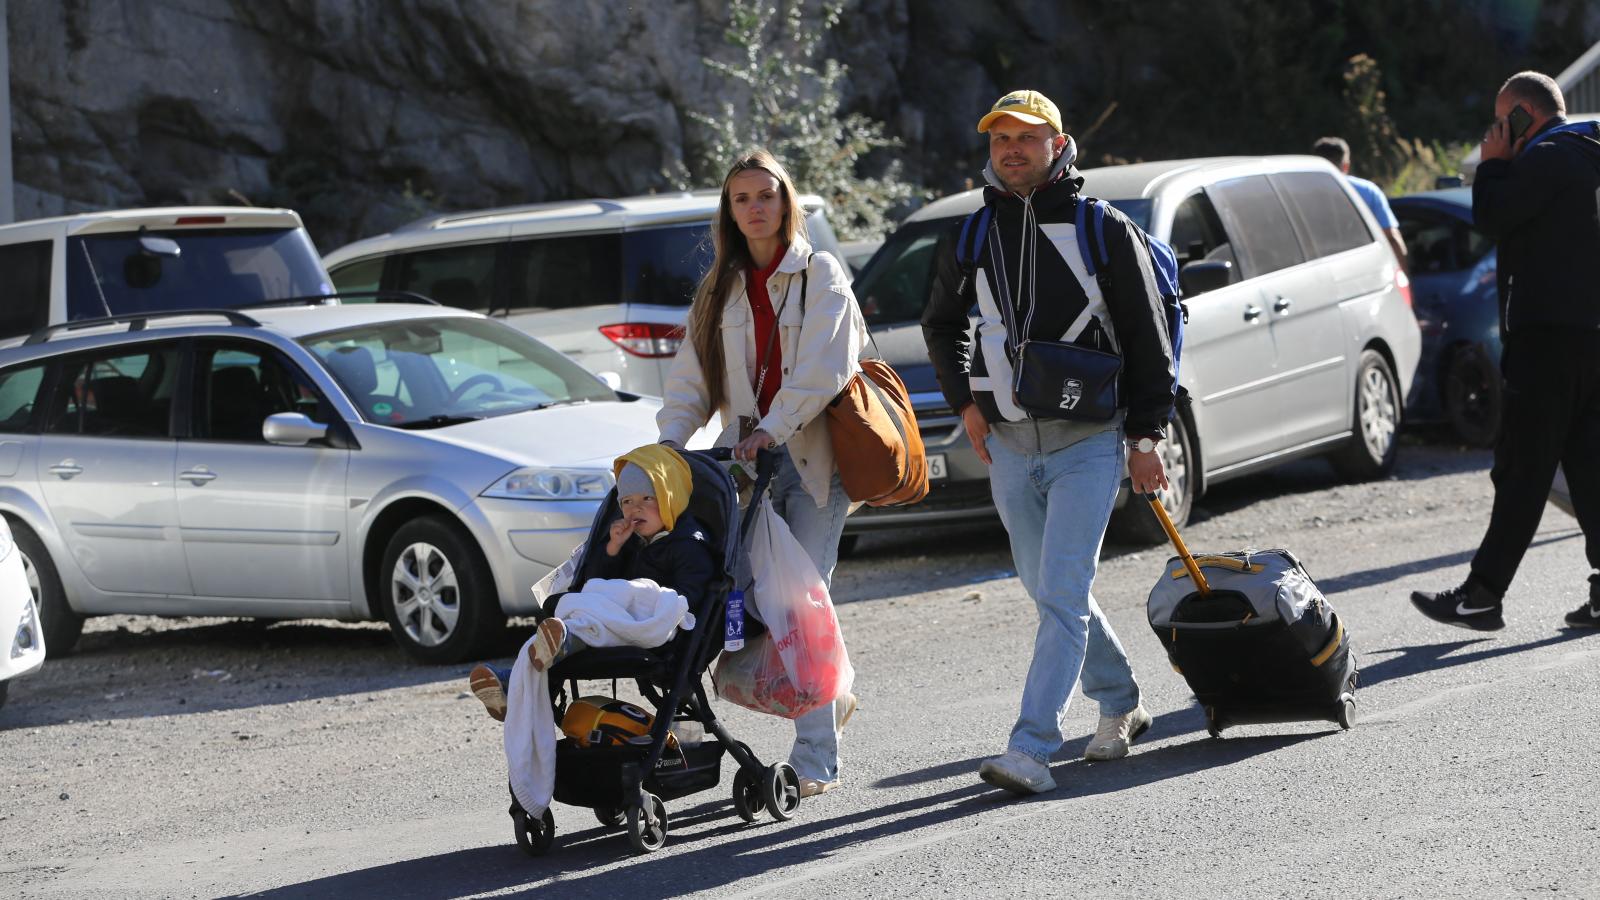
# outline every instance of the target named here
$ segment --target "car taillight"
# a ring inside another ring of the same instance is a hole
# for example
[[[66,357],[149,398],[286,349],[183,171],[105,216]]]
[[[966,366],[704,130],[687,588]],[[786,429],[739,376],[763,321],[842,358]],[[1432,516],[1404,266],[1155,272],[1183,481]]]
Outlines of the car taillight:
[[[181,216],[176,219],[174,225],[226,224],[226,217],[221,215],[192,215],[190,216]]]
[[[1408,307],[1413,307],[1413,301],[1411,283],[1407,275],[1403,269],[1397,268],[1396,272],[1395,281],[1396,286]]]
[[[684,339],[684,327],[662,323],[626,323],[601,326],[599,331],[625,351],[633,355],[649,358],[671,357],[676,354]]]

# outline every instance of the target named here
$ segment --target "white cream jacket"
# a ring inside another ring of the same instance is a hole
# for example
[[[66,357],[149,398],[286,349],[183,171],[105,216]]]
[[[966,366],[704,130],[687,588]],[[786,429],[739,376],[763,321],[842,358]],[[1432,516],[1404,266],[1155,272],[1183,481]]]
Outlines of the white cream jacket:
[[[779,311],[782,381],[766,416],[757,425],[789,450],[805,488],[819,506],[826,506],[835,462],[824,409],[859,369],[858,357],[867,339],[867,329],[843,268],[828,252],[813,253],[808,241],[796,238],[767,282],[771,303]],[[757,416],[755,394],[757,338],[742,272],[733,283],[733,297],[723,311],[721,330],[727,402],[722,410],[710,410],[704,374],[690,334],[667,371],[662,408],[657,417],[660,439],[680,446],[717,411],[726,426],[715,442],[718,447],[736,444],[738,416]],[[810,265],[804,300],[799,296],[808,257]]]

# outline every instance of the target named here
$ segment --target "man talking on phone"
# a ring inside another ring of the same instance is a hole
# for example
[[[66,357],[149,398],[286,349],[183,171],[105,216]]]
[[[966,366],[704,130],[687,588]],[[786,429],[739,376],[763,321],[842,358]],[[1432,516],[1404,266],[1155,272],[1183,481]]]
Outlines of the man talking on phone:
[[[1600,628],[1600,427],[1600,123],[1566,121],[1563,92],[1551,77],[1524,71],[1506,80],[1495,100],[1495,119],[1481,145],[1482,162],[1472,185],[1474,224],[1497,241],[1505,407],[1491,475],[1495,490],[1490,522],[1464,585],[1440,592],[1413,592],[1412,601],[1429,619],[1485,632],[1503,628],[1502,600],[1538,527],[1558,464],[1565,469],[1577,518],[1585,536],[1589,575],[1586,600],[1564,619],[1572,627]]]

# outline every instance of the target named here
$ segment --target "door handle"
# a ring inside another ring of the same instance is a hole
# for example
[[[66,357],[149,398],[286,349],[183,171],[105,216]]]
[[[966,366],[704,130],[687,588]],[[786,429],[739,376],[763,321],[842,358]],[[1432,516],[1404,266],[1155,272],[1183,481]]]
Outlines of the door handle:
[[[74,459],[67,459],[49,467],[48,471],[64,480],[69,480],[77,475],[82,473],[83,468],[75,463]]]
[[[1262,308],[1253,305],[1246,308],[1243,315],[1244,320],[1248,322],[1252,322],[1258,319],[1262,314]]]
[[[1273,304],[1273,308],[1276,313],[1281,314],[1287,313],[1292,304],[1292,300],[1288,298],[1280,296]]]
[[[197,468],[179,473],[179,479],[188,481],[195,486],[200,486],[217,478],[216,474],[211,472],[204,467]]]

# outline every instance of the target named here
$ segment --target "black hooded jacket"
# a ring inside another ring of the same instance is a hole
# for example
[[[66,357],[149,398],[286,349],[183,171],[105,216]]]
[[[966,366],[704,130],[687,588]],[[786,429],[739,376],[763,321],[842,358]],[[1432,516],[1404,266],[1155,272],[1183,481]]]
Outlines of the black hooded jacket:
[[[1600,127],[1561,128],[1568,123],[1559,117],[1539,133],[1515,160],[1486,160],[1478,167],[1472,188],[1474,225],[1498,242],[1498,280],[1502,330],[1509,335],[1524,331],[1600,331]]]
[[[688,512],[675,518],[674,526],[666,536],[650,542],[637,535],[630,537],[615,557],[606,555],[604,543],[594,547],[596,562],[589,577],[630,579],[648,578],[685,596],[691,611],[698,612],[718,571],[711,544],[701,525]]]
[[[1014,318],[1029,339],[1059,340],[1089,302],[1087,292],[1062,253],[1077,254],[1075,241],[1053,244],[1043,227],[1074,224],[1083,178],[1069,167],[1061,178],[1035,190],[1028,200],[993,186],[985,188],[985,202],[994,208],[993,240],[986,242],[977,260],[979,276],[987,279],[992,297],[1011,296],[1016,312]],[[1164,310],[1142,234],[1119,210],[1108,209],[1104,224],[1111,291],[1104,299],[1123,364],[1119,394],[1126,408],[1125,431],[1132,435],[1159,435],[1173,408],[1173,363]],[[1010,369],[1009,360],[997,368],[970,334],[969,312],[978,301],[976,279],[966,277],[957,259],[954,240],[940,249],[931,296],[922,318],[925,341],[943,394],[954,410],[974,401],[990,423],[1005,421],[990,390],[974,390],[970,379]],[[994,247],[1004,257],[998,273],[993,263]]]

